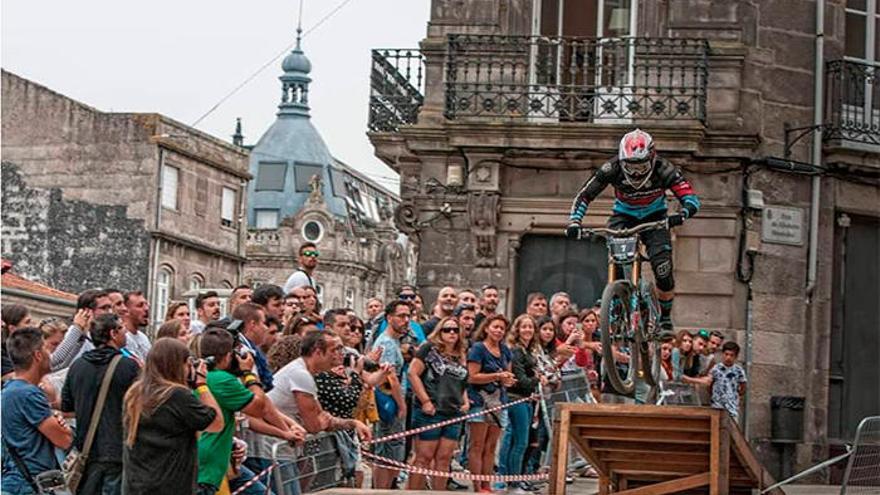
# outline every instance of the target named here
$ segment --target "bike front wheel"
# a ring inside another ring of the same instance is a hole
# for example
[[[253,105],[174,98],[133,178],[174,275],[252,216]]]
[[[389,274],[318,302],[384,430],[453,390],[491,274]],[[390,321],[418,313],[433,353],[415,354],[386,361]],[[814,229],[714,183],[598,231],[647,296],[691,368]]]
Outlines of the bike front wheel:
[[[634,391],[634,373],[638,369],[639,353],[635,346],[635,334],[633,326],[633,316],[631,311],[632,287],[627,281],[619,280],[607,285],[603,293],[600,316],[600,322],[602,345],[603,365],[611,384],[618,393],[625,395],[632,395]],[[629,363],[622,363],[620,358],[628,352]]]
[[[637,346],[639,350],[641,367],[645,382],[652,387],[656,387],[660,379],[660,329],[659,320],[660,310],[658,301],[656,297],[654,286],[651,282],[642,281],[640,303],[641,316],[636,335]]]

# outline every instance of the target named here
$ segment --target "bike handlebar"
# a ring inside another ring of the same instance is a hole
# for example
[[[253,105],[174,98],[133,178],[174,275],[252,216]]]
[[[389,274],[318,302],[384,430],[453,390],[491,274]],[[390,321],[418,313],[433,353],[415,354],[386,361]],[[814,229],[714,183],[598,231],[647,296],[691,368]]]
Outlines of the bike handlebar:
[[[627,229],[611,229],[603,227],[595,228],[582,227],[580,237],[587,238],[592,235],[596,235],[604,237],[628,237],[643,231],[664,228],[669,229],[668,219],[663,219],[658,221],[641,224]]]

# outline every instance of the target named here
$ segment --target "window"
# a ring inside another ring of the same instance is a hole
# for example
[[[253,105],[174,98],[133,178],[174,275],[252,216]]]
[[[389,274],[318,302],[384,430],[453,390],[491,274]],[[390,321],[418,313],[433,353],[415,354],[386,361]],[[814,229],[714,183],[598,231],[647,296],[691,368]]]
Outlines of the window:
[[[279,210],[275,209],[257,209],[255,212],[255,225],[257,229],[276,229],[278,226],[278,222]]]
[[[234,225],[236,196],[236,192],[233,188],[222,187],[221,210],[221,225],[231,227]]]
[[[172,278],[172,273],[170,269],[166,267],[161,267],[157,277],[155,309],[154,316],[154,321],[160,325],[163,321],[167,310],[170,297],[171,282]]]
[[[296,163],[294,168],[295,172],[295,192],[311,192],[310,183],[313,176],[316,175],[323,181],[323,177],[322,172],[323,168],[321,165]]]
[[[316,243],[320,241],[323,235],[323,227],[321,223],[314,220],[310,220],[305,222],[302,228],[302,236],[308,241]]]
[[[845,58],[873,64],[880,58],[880,37],[878,37],[878,27],[880,27],[880,0],[848,0],[846,4]]]
[[[176,210],[178,206],[178,194],[179,172],[177,168],[171,166],[163,165],[162,170],[162,198],[161,202],[163,207]]]
[[[345,292],[345,298],[344,307],[347,308],[353,308],[355,307],[354,302],[354,290],[350,288],[348,288]]]
[[[189,287],[191,292],[195,293],[189,300],[189,308],[191,315],[196,315],[196,306],[195,308],[196,299],[204,285],[204,280],[199,274],[195,274],[191,276]]]
[[[257,191],[283,191],[286,172],[286,163],[259,163],[255,189]]]

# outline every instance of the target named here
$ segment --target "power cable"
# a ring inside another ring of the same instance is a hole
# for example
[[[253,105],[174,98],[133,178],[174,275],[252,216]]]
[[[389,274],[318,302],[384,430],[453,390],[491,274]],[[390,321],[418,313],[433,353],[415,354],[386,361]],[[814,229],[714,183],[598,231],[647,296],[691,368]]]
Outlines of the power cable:
[[[296,45],[297,41],[294,41],[278,54],[273,57],[224,96],[206,112],[192,123],[190,127],[195,127],[240,90],[254,79],[282,56],[289,52]],[[323,17],[314,25],[303,33],[301,37],[305,37],[319,27],[353,0],[343,0],[340,4]]]

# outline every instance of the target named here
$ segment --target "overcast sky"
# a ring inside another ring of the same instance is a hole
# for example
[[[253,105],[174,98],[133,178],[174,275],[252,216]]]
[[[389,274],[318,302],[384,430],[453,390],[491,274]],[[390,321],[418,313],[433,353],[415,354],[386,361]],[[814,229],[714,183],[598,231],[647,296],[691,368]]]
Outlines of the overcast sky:
[[[121,0],[2,0],[0,7],[3,68],[99,109],[109,111],[159,112],[189,125],[294,40],[299,0],[259,0],[250,2],[227,0],[152,0],[144,2]],[[366,126],[371,48],[414,48],[425,35],[430,0],[350,0],[342,9],[303,40],[303,48],[313,65],[310,99],[312,119],[335,156],[389,186],[388,177],[396,175],[373,155],[373,150],[365,134]],[[196,127],[218,137],[229,141],[236,117],[242,118],[246,143],[254,144],[273,121],[281,92],[278,77],[281,73],[279,58]],[[344,0],[304,0],[303,28],[305,32]]]

